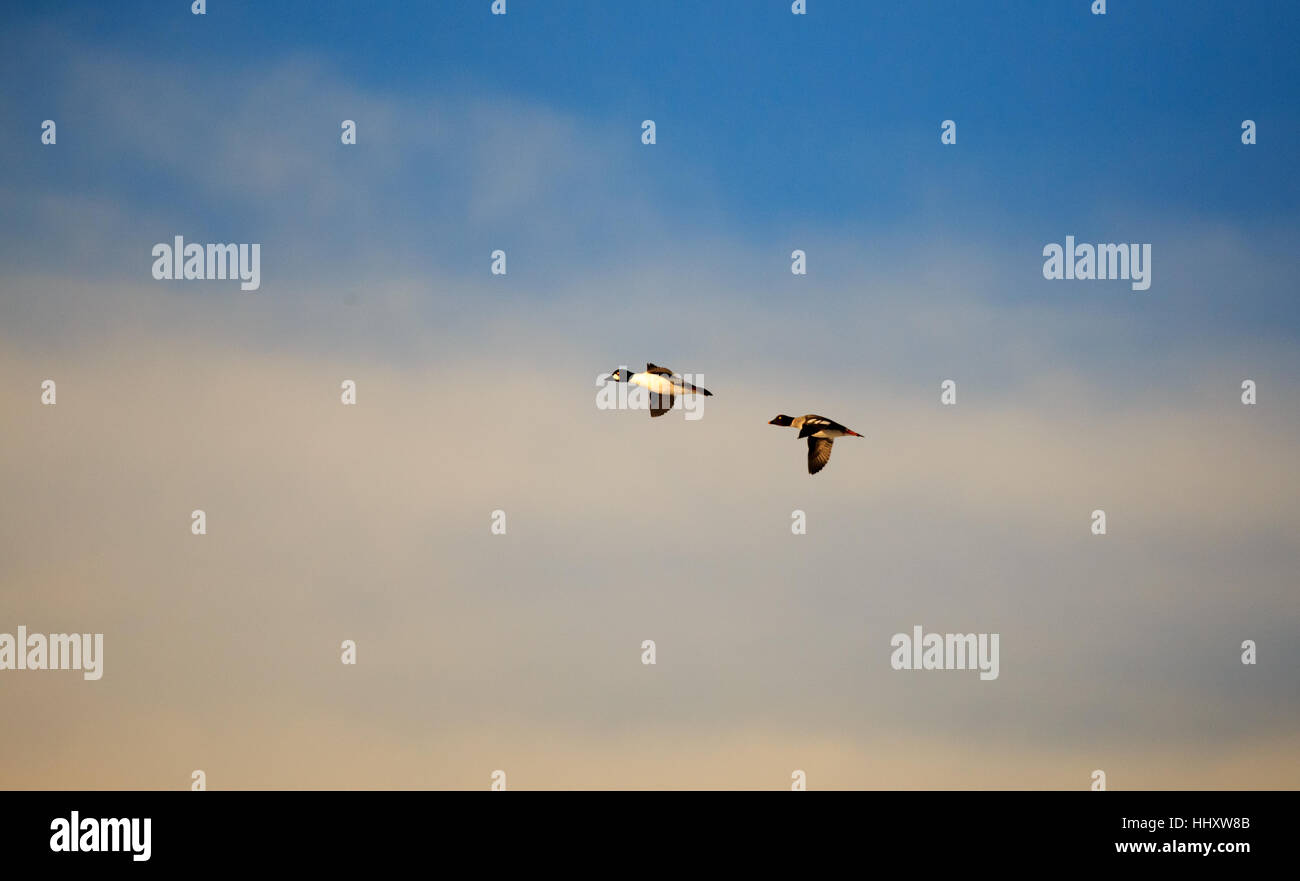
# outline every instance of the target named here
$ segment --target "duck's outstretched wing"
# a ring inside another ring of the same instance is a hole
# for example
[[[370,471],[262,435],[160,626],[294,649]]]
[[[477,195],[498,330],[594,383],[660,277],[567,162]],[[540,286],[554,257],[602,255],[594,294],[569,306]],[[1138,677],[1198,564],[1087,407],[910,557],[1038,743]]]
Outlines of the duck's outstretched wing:
[[[816,474],[825,467],[831,455],[833,440],[822,438],[808,437],[808,469],[810,474]]]
[[[683,394],[692,393],[701,394],[707,396],[712,396],[711,392],[686,381],[679,376],[675,375],[671,369],[647,363],[647,373],[668,377],[669,381]]]

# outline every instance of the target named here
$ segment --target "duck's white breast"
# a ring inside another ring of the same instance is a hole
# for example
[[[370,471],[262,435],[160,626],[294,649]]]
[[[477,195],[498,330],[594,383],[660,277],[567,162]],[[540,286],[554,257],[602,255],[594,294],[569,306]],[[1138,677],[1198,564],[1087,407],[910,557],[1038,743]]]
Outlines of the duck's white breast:
[[[630,381],[654,393],[662,395],[672,395],[679,389],[669,378],[659,374],[640,373],[633,376]]]

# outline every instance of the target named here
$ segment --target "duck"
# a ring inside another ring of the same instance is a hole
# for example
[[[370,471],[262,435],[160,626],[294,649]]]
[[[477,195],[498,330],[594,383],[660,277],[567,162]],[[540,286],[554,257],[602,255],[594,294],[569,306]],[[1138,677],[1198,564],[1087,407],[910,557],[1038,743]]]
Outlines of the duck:
[[[769,424],[784,427],[795,427],[800,429],[798,438],[808,438],[808,470],[810,475],[815,475],[825,467],[829,460],[834,439],[846,436],[862,437],[864,436],[833,420],[814,414],[795,417],[782,414],[770,420]]]
[[[621,368],[612,372],[609,378],[617,382],[625,382],[645,388],[652,393],[650,412],[651,418],[661,416],[672,408],[676,395],[696,394],[712,397],[712,392],[688,382],[675,375],[671,369],[647,362],[646,371],[639,373],[632,373],[629,369]]]

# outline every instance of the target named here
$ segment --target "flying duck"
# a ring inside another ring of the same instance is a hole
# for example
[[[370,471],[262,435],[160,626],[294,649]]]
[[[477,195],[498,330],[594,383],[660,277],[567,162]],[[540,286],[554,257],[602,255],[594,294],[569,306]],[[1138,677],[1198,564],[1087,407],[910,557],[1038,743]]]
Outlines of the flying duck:
[[[630,370],[620,368],[612,372],[610,379],[619,382],[626,382],[643,387],[652,393],[650,413],[651,418],[662,415],[673,407],[675,395],[696,394],[711,396],[711,392],[685,381],[668,368],[648,363],[645,372],[632,374]]]
[[[769,424],[785,427],[793,426],[800,429],[798,438],[808,438],[808,470],[810,474],[816,474],[825,467],[831,455],[833,440],[838,437],[849,436],[862,437],[862,435],[832,420],[813,414],[797,417],[781,414],[770,420]]]

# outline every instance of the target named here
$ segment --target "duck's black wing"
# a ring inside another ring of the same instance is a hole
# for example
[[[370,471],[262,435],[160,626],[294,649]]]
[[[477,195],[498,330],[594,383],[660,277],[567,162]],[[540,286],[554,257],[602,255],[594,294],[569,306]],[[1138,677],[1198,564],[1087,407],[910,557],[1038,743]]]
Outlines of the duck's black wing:
[[[824,438],[808,437],[808,469],[810,474],[816,474],[825,467],[831,455],[833,440]]]
[[[706,389],[694,385],[675,375],[671,369],[655,365],[652,363],[647,363],[647,373],[666,376],[684,392],[689,393],[693,392],[707,396],[712,396],[712,393]]]

